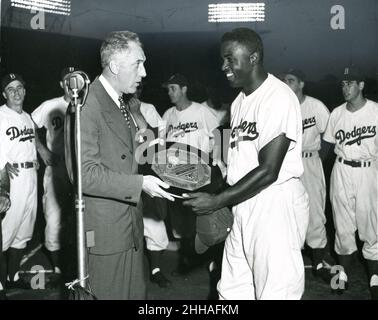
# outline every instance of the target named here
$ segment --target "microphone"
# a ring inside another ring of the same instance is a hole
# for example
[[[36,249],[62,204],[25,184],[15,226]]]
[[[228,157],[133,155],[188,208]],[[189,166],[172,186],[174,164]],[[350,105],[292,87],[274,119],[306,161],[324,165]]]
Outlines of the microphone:
[[[87,74],[83,71],[78,70],[73,72],[66,75],[63,79],[63,84],[65,92],[69,93],[70,98],[72,107],[81,107],[85,103],[89,90],[90,79]]]
[[[72,91],[77,90],[78,92],[82,90],[85,86],[87,82],[88,81],[89,81],[88,77],[84,72],[80,71],[74,71],[66,76],[64,79],[64,83],[67,88]]]

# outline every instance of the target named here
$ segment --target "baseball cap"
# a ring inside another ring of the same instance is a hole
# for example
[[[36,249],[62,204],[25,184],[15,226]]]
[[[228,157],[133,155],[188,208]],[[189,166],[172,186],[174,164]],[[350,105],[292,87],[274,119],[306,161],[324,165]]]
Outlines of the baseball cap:
[[[231,230],[233,222],[233,215],[229,208],[225,207],[211,213],[211,214],[197,216],[196,223],[195,251],[199,254],[204,253],[209,247],[219,243],[225,240]]]
[[[9,73],[4,76],[1,81],[1,88],[3,92],[7,86],[12,82],[16,80],[20,81],[23,85],[25,85],[25,81],[23,79],[21,75],[14,73]]]
[[[285,75],[290,74],[295,76],[296,77],[301,81],[305,81],[306,76],[305,76],[304,72],[299,69],[293,68],[291,68],[285,72]]]
[[[72,72],[76,71],[76,68],[71,66],[69,67],[64,68],[61,72],[61,79],[65,79],[63,78],[68,74],[72,73]]]
[[[358,81],[362,81],[364,80],[364,76],[359,68],[353,65],[352,66],[348,66],[344,68],[342,78],[342,80],[346,80],[353,81],[353,80]]]
[[[178,73],[177,73],[173,75],[164,83],[163,82],[163,87],[167,87],[170,84],[176,84],[182,86],[180,87],[187,86],[188,86],[188,81],[186,77]]]

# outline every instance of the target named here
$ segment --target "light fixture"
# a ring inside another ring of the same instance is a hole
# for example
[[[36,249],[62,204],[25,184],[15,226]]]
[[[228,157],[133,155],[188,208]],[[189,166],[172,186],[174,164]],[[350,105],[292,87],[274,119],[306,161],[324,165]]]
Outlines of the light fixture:
[[[256,22],[265,21],[265,3],[223,3],[219,4],[208,4],[208,22],[213,22],[217,23],[222,22]]]
[[[31,10],[41,11],[61,15],[70,15],[71,9],[71,0],[11,0],[11,6],[24,9]]]

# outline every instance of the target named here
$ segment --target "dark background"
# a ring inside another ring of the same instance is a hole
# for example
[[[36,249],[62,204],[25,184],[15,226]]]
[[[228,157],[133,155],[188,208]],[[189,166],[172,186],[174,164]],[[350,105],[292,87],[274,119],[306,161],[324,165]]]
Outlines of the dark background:
[[[16,72],[23,75],[27,83],[26,111],[32,112],[42,101],[62,94],[58,82],[61,69],[71,64],[88,73],[92,81],[100,72],[99,48],[102,40],[109,31],[127,29],[138,33],[143,43],[147,58],[146,64],[147,76],[143,100],[154,104],[161,113],[171,106],[166,93],[160,86],[173,72],[181,72],[190,79],[192,86],[190,94],[193,100],[202,101],[206,98],[203,86],[209,84],[220,87],[220,94],[223,102],[230,103],[238,92],[229,87],[220,69],[219,44],[222,34],[236,27],[249,27],[255,29],[263,38],[265,49],[265,64],[268,71],[276,75],[291,67],[301,68],[307,76],[306,93],[322,100],[331,110],[343,102],[340,88],[339,77],[344,67],[350,64],[357,64],[367,76],[365,95],[377,101],[378,13],[378,0],[315,1],[309,0],[266,0],[266,22],[232,23],[207,23],[207,5],[215,1],[197,0],[188,1],[180,0],[141,0],[137,1],[127,0],[73,0],[70,17],[45,14],[44,29],[33,30],[30,23],[35,14],[26,10],[10,7],[10,0],[2,1],[1,58],[1,73]],[[330,8],[335,5],[342,5],[345,11],[345,29],[333,30],[329,24],[333,15]],[[218,2],[239,2],[222,0]]]

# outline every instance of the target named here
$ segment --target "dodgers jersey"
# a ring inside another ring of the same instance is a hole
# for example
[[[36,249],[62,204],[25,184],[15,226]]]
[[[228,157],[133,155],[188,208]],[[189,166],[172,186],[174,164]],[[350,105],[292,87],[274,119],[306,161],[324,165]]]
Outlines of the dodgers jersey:
[[[258,155],[261,149],[279,135],[284,134],[291,142],[287,153],[284,158],[278,178],[274,184],[279,184],[288,180],[294,177],[300,177],[303,172],[303,167],[301,154],[302,142],[302,126],[300,108],[298,99],[289,87],[281,81],[269,73],[267,79],[253,92],[247,96],[241,91],[231,106],[231,134],[228,155],[227,181],[231,186],[237,182],[252,170],[259,166]]]
[[[378,160],[378,138],[377,134],[378,116],[378,104],[372,101],[367,99],[365,105],[360,109],[354,112],[347,110],[345,103],[334,109],[331,114],[323,139],[329,142],[335,144],[335,154],[347,160],[354,160],[358,161],[371,160]]]
[[[319,100],[309,96],[305,96],[305,99],[300,106],[301,106],[302,122],[303,133],[302,142],[302,151],[316,151],[320,150],[321,146],[321,138],[320,134],[324,132],[326,128],[328,120],[330,114],[326,106]]]
[[[45,127],[46,131],[46,144],[49,150],[57,154],[62,155],[64,154],[64,121],[67,108],[69,102],[64,101],[64,96],[48,100],[43,103],[32,112],[32,118],[38,127],[39,128]]]
[[[162,117],[166,124],[167,136],[167,142],[177,142],[190,145],[203,151],[209,153],[211,150],[210,140],[213,136],[212,132],[218,125],[218,121],[211,111],[206,107],[193,101],[190,106],[180,112],[176,107],[169,108]]]
[[[35,141],[35,131],[34,124],[29,114],[24,111],[20,114],[5,105],[0,107],[0,151],[2,154],[2,162],[16,163],[21,162],[31,162],[37,160]]]

